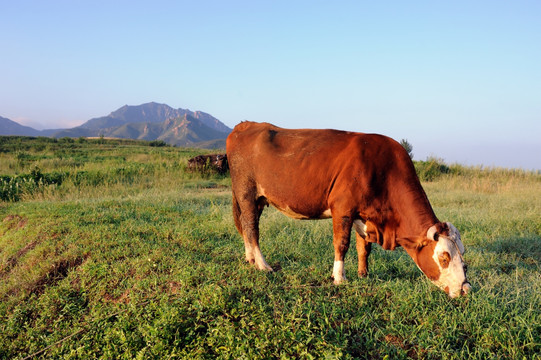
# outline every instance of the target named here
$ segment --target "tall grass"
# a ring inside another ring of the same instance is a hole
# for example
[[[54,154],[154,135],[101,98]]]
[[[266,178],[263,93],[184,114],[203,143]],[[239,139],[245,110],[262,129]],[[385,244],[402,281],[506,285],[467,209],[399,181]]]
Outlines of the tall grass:
[[[473,358],[539,359],[541,351],[541,175],[534,173],[500,169],[480,169],[461,167],[461,172],[446,172],[423,184],[440,220],[452,221],[462,232],[473,291],[468,297],[452,300],[426,280],[404,250],[385,251],[376,246],[369,260],[371,275],[363,280],[356,277],[356,253],[352,245],[345,266],[349,282],[343,286],[332,285],[332,226],[328,220],[305,222],[288,219],[271,208],[265,210],[261,222],[262,250],[275,273],[262,273],[244,263],[243,245],[231,218],[230,181],[227,176],[186,172],[186,162],[197,150],[151,146],[147,143],[92,140],[58,141],[11,139],[19,144],[0,142],[0,175],[14,178],[29,175],[36,168],[44,177],[55,172],[66,174],[61,184],[42,184],[39,191],[23,192],[18,200],[0,202],[0,358],[117,358],[256,359],[281,358],[452,359]]]
[[[195,149],[181,149],[164,146],[155,142],[138,142],[131,140],[77,139],[57,139],[41,138],[27,140],[21,137],[0,137],[0,200],[9,201],[29,200],[35,198],[54,200],[83,196],[87,192],[114,193],[123,192],[132,193],[152,185],[155,181],[170,182],[170,186],[178,186],[201,177],[186,171],[187,160],[201,152]]]

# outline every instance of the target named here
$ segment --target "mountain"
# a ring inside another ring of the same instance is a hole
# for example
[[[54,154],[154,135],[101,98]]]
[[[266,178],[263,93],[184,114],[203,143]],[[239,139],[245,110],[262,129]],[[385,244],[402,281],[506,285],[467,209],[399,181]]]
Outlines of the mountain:
[[[75,128],[64,130],[55,134],[54,137],[102,137],[120,138],[144,140],[162,140],[168,144],[179,146],[209,148],[225,148],[225,139],[230,132],[224,132],[211,128],[198,119],[190,115],[186,114],[175,118],[171,118],[161,122],[129,122],[122,124],[124,125],[90,129],[81,126]],[[107,125],[113,124],[113,122],[108,122]]]
[[[118,127],[128,123],[159,123],[171,119],[173,119],[188,115],[200,121],[207,126],[218,131],[228,133],[232,130],[226,126],[217,119],[206,113],[199,111],[194,112],[184,109],[175,109],[165,104],[160,104],[152,102],[136,106],[132,106],[126,105],[104,117],[94,118],[84,123],[79,127],[89,129],[100,129]]]
[[[6,118],[0,117],[0,135],[8,135],[31,136],[42,136],[41,132],[30,127],[25,126],[21,125],[16,122]]]
[[[150,103],[134,106],[124,106],[106,116],[91,119],[80,126],[70,129],[48,130],[40,131],[20,125],[13,121],[0,117],[0,135],[47,136],[59,138],[64,137],[96,137],[100,136],[146,140],[162,140],[170,145],[206,148],[225,148],[225,139],[232,130],[220,121],[209,114],[199,111],[194,112],[184,109],[175,109],[163,104]]]
[[[96,137],[100,136],[146,140],[162,140],[170,145],[211,148],[224,147],[226,137],[232,130],[217,119],[206,113],[199,111],[194,112],[184,109],[175,109],[163,104],[152,102],[146,104],[131,106],[126,105],[106,116],[91,119],[80,126],[55,133],[53,137]]]
[[[183,146],[197,146],[198,143],[221,139],[225,139],[229,133],[219,131],[211,128],[195,117],[186,114],[176,118],[154,123],[147,122],[127,123],[121,126],[95,130],[101,135],[107,137],[124,138],[146,140],[162,140],[170,145]]]

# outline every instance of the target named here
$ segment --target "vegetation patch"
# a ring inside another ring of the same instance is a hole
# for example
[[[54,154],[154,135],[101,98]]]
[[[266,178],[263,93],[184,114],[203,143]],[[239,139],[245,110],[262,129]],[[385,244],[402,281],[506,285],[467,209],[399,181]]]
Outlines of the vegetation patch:
[[[16,265],[19,259],[23,256],[29,251],[33,249],[37,245],[37,241],[31,241],[21,249],[15,254],[11,256],[8,257],[6,261],[1,264],[0,271],[0,279],[8,274],[11,269]]]
[[[330,221],[298,221],[287,218],[272,208],[265,208],[261,220],[261,248],[275,272],[260,272],[244,262],[244,246],[232,220],[230,182],[227,174],[188,172],[187,160],[202,153],[198,150],[159,146],[141,142],[100,139],[54,140],[46,139],[0,138],[0,175],[15,178],[38,176],[37,188],[0,201],[0,359],[96,358],[265,359],[274,358],[417,359],[540,359],[541,346],[541,214],[541,174],[519,170],[469,168],[457,165],[437,168],[438,175],[422,183],[439,219],[453,222],[461,230],[472,293],[465,297],[451,300],[422,274],[403,250],[386,251],[375,245],[369,261],[369,277],[358,279],[354,236],[344,265],[349,283],[335,287],[330,276],[333,264],[332,225]],[[63,173],[62,182],[46,184],[49,175]],[[19,151],[25,151],[24,162],[17,157]]]
[[[452,171],[442,160],[435,158],[430,158],[425,161],[416,161],[414,162],[416,170],[418,176],[421,181],[433,181],[443,175],[448,174]]]
[[[34,283],[29,286],[29,290],[30,294],[34,294],[39,295],[43,293],[48,286],[53,286],[57,283],[68,276],[68,271],[77,267],[83,263],[85,257],[81,257],[77,257],[65,259],[62,259],[52,264],[46,273],[39,277]]]

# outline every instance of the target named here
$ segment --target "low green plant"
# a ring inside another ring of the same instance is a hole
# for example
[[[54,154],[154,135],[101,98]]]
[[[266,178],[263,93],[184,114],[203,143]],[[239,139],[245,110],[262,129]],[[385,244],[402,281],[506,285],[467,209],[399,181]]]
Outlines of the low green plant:
[[[451,171],[422,184],[439,218],[453,223],[461,230],[473,291],[466,297],[451,300],[424,277],[404,250],[385,251],[376,245],[369,259],[370,276],[357,279],[354,239],[344,265],[349,282],[342,286],[333,286],[331,276],[333,258],[331,221],[301,221],[289,219],[270,207],[264,210],[261,221],[261,248],[274,272],[260,272],[244,262],[244,246],[231,217],[230,178],[186,172],[186,162],[200,150],[150,146],[146,143],[116,143],[112,140],[44,143],[41,139],[18,140],[29,154],[39,155],[27,141],[46,144],[43,155],[22,168],[0,165],[5,176],[32,175],[42,179],[56,171],[66,173],[60,185],[0,203],[0,358],[21,359],[77,358],[180,359],[250,358],[439,359],[541,359],[541,202],[541,174],[520,171],[461,167],[460,172]],[[16,162],[14,148],[1,154],[8,164]],[[73,181],[79,173],[80,183]]]

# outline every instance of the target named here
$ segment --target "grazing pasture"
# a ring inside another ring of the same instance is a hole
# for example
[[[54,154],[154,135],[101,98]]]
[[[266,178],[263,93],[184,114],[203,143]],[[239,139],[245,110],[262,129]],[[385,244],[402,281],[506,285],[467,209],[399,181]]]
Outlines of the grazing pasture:
[[[376,245],[369,259],[370,276],[362,279],[357,278],[356,250],[353,243],[346,258],[347,285],[334,286],[330,277],[333,265],[332,228],[331,221],[293,221],[271,208],[264,210],[261,222],[261,248],[275,273],[261,272],[244,263],[244,245],[234,226],[231,211],[230,181],[227,175],[187,172],[187,160],[201,153],[196,149],[174,148],[155,143],[98,139],[35,139],[4,137],[0,141],[0,358],[85,358],[154,359],[170,358],[209,359],[330,358],[353,359],[484,359],[488,358],[541,359],[541,174],[517,170],[472,168],[444,164],[434,159],[418,164],[420,173],[428,171],[423,185],[438,217],[452,222],[461,231],[472,292],[469,296],[451,300],[422,274],[404,250],[385,251]]]

